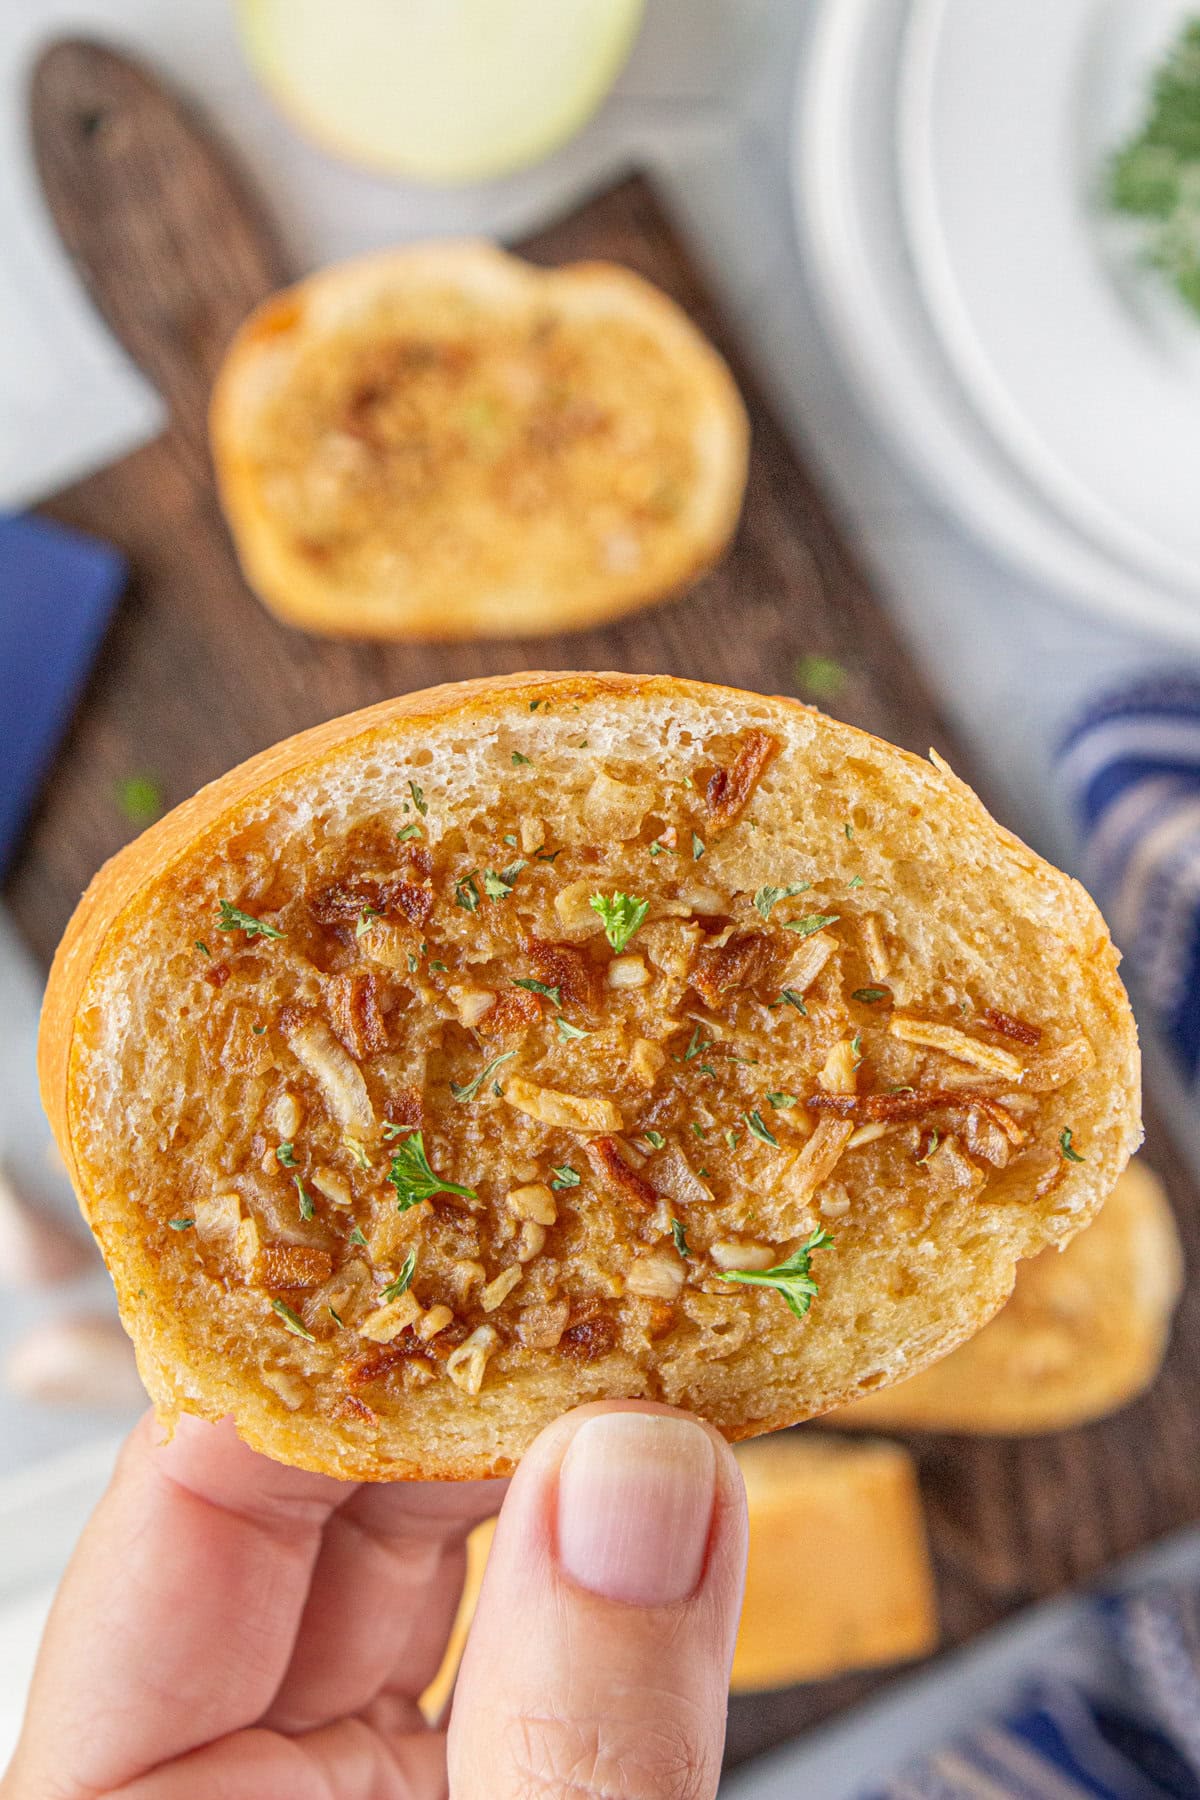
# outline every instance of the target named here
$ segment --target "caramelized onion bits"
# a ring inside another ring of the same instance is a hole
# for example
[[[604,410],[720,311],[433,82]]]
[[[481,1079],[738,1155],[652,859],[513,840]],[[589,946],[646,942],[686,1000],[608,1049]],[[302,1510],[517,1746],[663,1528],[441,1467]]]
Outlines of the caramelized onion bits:
[[[599,1300],[586,1300],[572,1305],[569,1324],[562,1334],[557,1347],[560,1352],[572,1360],[586,1364],[597,1360],[612,1351],[617,1342],[617,1325],[611,1314]]]
[[[986,1026],[998,1034],[1029,1047],[1036,1047],[1039,1043],[1043,1034],[1041,1029],[998,1009],[990,1007],[984,1011],[983,1020]]]
[[[475,1028],[482,1037],[504,1039],[523,1034],[542,1017],[543,1004],[539,995],[520,988],[505,988],[496,994],[494,1002],[476,1021]]]
[[[380,1008],[378,976],[372,971],[357,970],[329,978],[325,989],[327,1009],[334,1033],[352,1057],[358,1062],[388,1050],[387,1024]]]
[[[792,1199],[805,1203],[834,1169],[855,1130],[852,1121],[826,1116],[820,1119],[815,1130],[785,1172],[784,1179]],[[840,1100],[853,1097],[837,1095],[828,1098]]]
[[[750,988],[773,968],[775,953],[771,940],[763,933],[744,933],[719,946],[701,948],[696,954],[690,975],[690,983],[710,1008],[717,1008],[728,993]]]
[[[430,887],[404,878],[364,877],[330,885],[308,898],[308,910],[315,921],[322,926],[355,925],[367,912],[386,918],[401,917],[416,928],[424,927],[433,909],[434,895]]]
[[[710,832],[721,833],[737,820],[743,811],[768,764],[781,748],[778,741],[766,732],[754,728],[746,734],[740,743],[732,763],[726,768],[717,769],[707,783],[705,797]]]
[[[956,1060],[1012,1081],[1020,1081],[1024,1072],[1024,1063],[1013,1053],[974,1037],[956,1027],[894,1014],[887,1025],[891,1035],[912,1045],[934,1049]]]
[[[534,977],[547,987],[557,989],[564,1007],[573,1005],[590,1011],[599,1002],[601,987],[601,970],[581,949],[565,944],[547,942],[531,937],[525,940],[524,951]]]
[[[593,1169],[605,1187],[633,1213],[644,1216],[652,1211],[657,1202],[657,1193],[648,1181],[634,1169],[626,1159],[620,1141],[609,1134],[590,1139],[586,1146],[586,1153]]]

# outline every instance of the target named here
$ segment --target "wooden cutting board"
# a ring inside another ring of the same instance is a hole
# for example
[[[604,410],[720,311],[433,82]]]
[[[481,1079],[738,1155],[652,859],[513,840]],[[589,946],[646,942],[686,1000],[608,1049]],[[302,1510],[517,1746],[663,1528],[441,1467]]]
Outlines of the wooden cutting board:
[[[205,448],[205,401],[223,348],[242,316],[289,273],[267,222],[205,134],[147,75],[106,49],[74,42],[53,48],[36,71],[33,96],[35,150],[52,213],[100,310],[171,406],[171,426],[163,438],[57,496],[46,513],[115,542],[129,558],[133,580],[7,884],[7,899],[30,945],[46,964],[84,884],[132,832],[116,802],[116,785],[131,774],[152,774],[171,804],[276,739],[340,713],[434,682],[532,667],[661,670],[772,692],[794,693],[800,657],[832,657],[847,673],[828,710],[920,752],[934,744],[971,777],[910,658],[857,566],[818,487],[774,423],[647,180],[634,176],[517,248],[540,264],[594,256],[624,262],[672,294],[720,346],[736,371],[753,420],[753,452],[745,513],[731,554],[684,598],[602,630],[535,640],[499,640],[450,646],[342,644],[305,637],[275,622],[243,586],[217,504]],[[1112,1420],[1082,1431],[1023,1441],[915,1438],[947,1643],[960,1642],[1025,1603],[1075,1584],[1133,1548],[1200,1514],[1200,1304],[1186,1297],[1167,1370],[1150,1395]],[[732,1703],[728,1758],[734,1763],[835,1712],[890,1677],[857,1676]],[[1162,1132],[1152,1128],[1148,1157],[1170,1181],[1189,1249],[1200,1256],[1197,1192]]]

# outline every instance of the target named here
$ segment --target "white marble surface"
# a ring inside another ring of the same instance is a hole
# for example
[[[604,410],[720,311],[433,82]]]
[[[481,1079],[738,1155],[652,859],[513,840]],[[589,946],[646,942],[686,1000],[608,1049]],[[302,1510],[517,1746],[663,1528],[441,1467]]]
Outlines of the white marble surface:
[[[654,168],[781,413],[820,470],[855,542],[961,733],[991,777],[993,797],[1011,825],[1068,863],[1072,848],[1047,775],[1054,740],[1080,700],[1120,671],[1164,660],[1164,647],[1098,623],[995,560],[885,450],[861,414],[821,332],[794,231],[788,168],[793,91],[811,17],[806,0],[649,0],[646,28],[612,97],[580,138],[537,170],[480,188],[439,194],[364,176],[327,158],[295,135],[264,99],[236,53],[226,0],[4,0],[0,10],[0,143],[12,165],[0,178],[0,221],[17,216],[21,257],[9,260],[0,289],[0,471],[5,430],[14,430],[5,381],[5,307],[49,288],[70,314],[58,347],[26,335],[20,372],[22,431],[37,434],[48,468],[68,467],[83,441],[99,455],[92,414],[71,443],[72,419],[62,410],[62,343],[71,342],[107,398],[113,451],[154,418],[141,385],[109,348],[72,293],[57,250],[41,224],[23,143],[22,92],[36,44],[59,30],[92,30],[145,54],[208,111],[243,159],[282,224],[298,268],[390,240],[437,231],[524,231],[634,161]],[[105,1423],[84,1415],[52,1425],[0,1400],[0,1474],[57,1443],[99,1432]],[[8,1055],[23,1073],[9,1091],[29,1094],[32,1004],[27,972],[13,971],[24,1001],[7,1014]],[[36,1132],[29,1109],[0,1105],[0,1137]],[[23,1301],[0,1312],[0,1345],[35,1303]],[[19,1153],[43,1153],[28,1135]]]

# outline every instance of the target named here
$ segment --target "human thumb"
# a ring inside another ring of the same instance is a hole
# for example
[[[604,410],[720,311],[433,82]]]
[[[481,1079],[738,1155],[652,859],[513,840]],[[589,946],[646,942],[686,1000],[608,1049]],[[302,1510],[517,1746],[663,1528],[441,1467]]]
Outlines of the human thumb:
[[[449,1790],[454,1800],[589,1800],[710,1800],[716,1794],[724,1739],[729,1673],[742,1595],[747,1537],[744,1490],[736,1462],[718,1432],[688,1415],[642,1402],[584,1406],[549,1426],[525,1455],[505,1500],[454,1698],[449,1733]]]

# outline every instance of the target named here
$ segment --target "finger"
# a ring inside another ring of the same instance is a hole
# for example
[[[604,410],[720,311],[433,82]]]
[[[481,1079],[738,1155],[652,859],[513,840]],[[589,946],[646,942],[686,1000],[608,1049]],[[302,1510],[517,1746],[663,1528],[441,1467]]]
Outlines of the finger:
[[[709,1800],[716,1793],[724,1736],[729,1672],[743,1585],[746,1549],[745,1498],[736,1462],[717,1433],[693,1418],[658,1406],[587,1406],[552,1425],[525,1456],[505,1501],[456,1691],[449,1729],[450,1786],[456,1800],[605,1796],[605,1800]]]
[[[465,1569],[465,1539],[474,1525],[498,1512],[506,1485],[500,1482],[363,1487],[330,1519],[313,1575],[291,1662],[264,1723],[292,1733],[312,1730],[346,1714],[359,1712],[384,1689],[410,1701],[409,1726],[415,1730],[422,1721],[415,1701],[437,1672],[458,1606]]]
[[[156,1764],[256,1720],[271,1700],[287,1667],[325,1525],[335,1508],[356,1492],[351,1486],[273,1463],[242,1446],[230,1425],[212,1426],[184,1417],[167,1446],[152,1415],[131,1433],[108,1490],[85,1531],[56,1598],[36,1670],[20,1755],[21,1766],[44,1779],[46,1793],[104,1793]]]
[[[348,1719],[299,1739],[262,1729],[248,1729],[195,1751],[104,1796],[106,1800],[262,1800],[286,1795],[287,1800],[329,1800],[336,1794],[372,1800],[447,1800],[444,1737],[426,1730],[413,1737],[379,1730],[366,1720]]]

